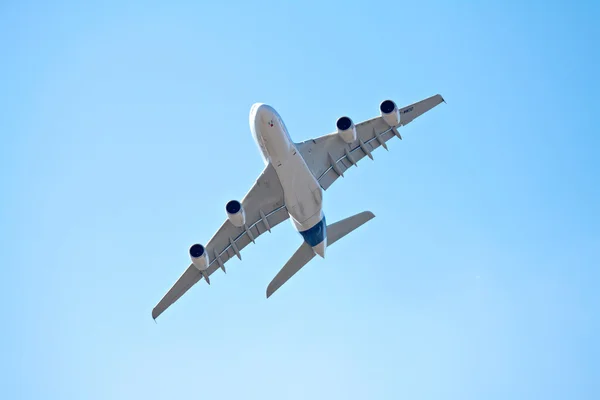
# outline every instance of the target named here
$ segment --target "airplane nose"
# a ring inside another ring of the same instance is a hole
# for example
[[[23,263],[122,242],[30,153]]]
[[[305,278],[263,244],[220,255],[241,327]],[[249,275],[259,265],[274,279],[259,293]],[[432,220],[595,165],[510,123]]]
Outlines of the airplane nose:
[[[251,106],[249,118],[252,122],[253,121],[256,119],[258,112],[258,111],[262,105],[262,103],[255,103]]]
[[[274,111],[269,105],[262,103],[255,103],[251,108],[250,116],[250,120],[261,123],[266,123],[270,120],[272,120],[274,115]]]
[[[325,240],[313,247],[312,248],[314,252],[318,255],[323,258],[325,257],[326,246],[326,242]]]
[[[260,107],[264,105],[263,103],[254,103],[251,107],[251,114],[255,114],[260,108]]]
[[[263,103],[254,103],[251,108],[251,114],[257,116],[266,108],[266,105]]]

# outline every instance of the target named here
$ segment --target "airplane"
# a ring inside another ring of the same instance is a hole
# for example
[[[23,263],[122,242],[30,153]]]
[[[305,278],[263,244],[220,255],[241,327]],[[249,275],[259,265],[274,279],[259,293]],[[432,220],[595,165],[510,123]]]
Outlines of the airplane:
[[[294,228],[302,237],[303,243],[268,285],[266,294],[268,298],[316,255],[325,258],[326,248],[375,217],[372,212],[366,211],[328,225],[323,210],[323,192],[348,170],[364,157],[373,158],[372,152],[379,147],[388,148],[386,142],[395,137],[403,139],[398,129],[446,100],[439,94],[399,109],[393,100],[385,100],[379,105],[380,116],[355,124],[349,116],[341,116],[336,122],[336,132],[298,143],[293,142],[281,117],[273,107],[262,103],[252,104],[249,117],[250,129],[266,167],[242,200],[231,200],[224,205],[227,218],[206,245],[194,244],[189,248],[190,265],[151,312],[154,320],[202,278],[210,285],[210,276],[219,268],[226,274],[225,262],[236,256],[241,261],[241,250],[263,234],[289,218]]]

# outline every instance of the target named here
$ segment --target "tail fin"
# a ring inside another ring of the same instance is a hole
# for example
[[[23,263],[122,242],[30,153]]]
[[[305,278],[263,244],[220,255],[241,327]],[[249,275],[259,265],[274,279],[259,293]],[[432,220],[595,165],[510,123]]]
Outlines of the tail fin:
[[[305,242],[304,242],[278,273],[268,286],[266,296],[269,297],[295,274],[315,256],[313,249]],[[327,240],[329,246],[370,220],[376,216],[371,211],[365,211],[327,226]]]

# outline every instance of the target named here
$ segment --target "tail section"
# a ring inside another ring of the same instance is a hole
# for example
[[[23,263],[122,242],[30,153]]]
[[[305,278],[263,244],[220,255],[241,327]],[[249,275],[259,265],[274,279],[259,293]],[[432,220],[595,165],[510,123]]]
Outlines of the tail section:
[[[365,211],[355,215],[339,221],[327,227],[328,237],[328,245],[331,245],[340,239],[364,224],[375,217],[373,213],[369,211]]]
[[[299,248],[269,284],[267,288],[266,296],[268,298],[280,287],[305,265],[315,256],[315,252],[313,250],[305,241]]]
[[[269,297],[295,274],[315,256],[315,252],[311,246],[305,241],[288,261],[271,282],[268,286],[267,291],[267,298]],[[370,220],[376,216],[371,211],[366,211],[327,226],[327,245],[329,246]]]

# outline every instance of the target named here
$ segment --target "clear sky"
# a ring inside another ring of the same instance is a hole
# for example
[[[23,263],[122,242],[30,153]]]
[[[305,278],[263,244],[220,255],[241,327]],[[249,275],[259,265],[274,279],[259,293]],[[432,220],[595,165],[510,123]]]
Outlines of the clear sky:
[[[0,227],[1,265],[0,398],[5,399],[548,399],[600,399],[600,190],[599,1],[428,1],[408,2],[276,1],[178,2],[41,2],[4,0],[0,5]],[[187,267],[189,245],[207,241],[225,219],[224,203],[244,195],[264,166],[247,124],[251,104],[263,101],[277,108],[297,142],[334,131],[335,120],[345,113],[357,121],[377,116],[379,102],[390,97],[402,106],[440,92],[448,101],[403,129],[404,141],[392,140],[389,153],[380,149],[326,192],[325,209],[329,223],[368,209],[377,217],[329,249],[325,260],[315,259],[268,300],[264,297],[267,284],[302,241],[287,221],[243,251],[243,261],[231,260],[227,276],[217,271],[210,287],[201,281],[154,323],[150,311]]]

